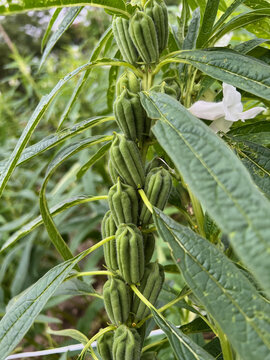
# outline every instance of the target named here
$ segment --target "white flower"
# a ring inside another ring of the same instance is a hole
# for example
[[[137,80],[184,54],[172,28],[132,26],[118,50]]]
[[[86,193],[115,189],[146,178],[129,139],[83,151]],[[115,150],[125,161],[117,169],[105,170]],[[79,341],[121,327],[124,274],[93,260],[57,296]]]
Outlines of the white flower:
[[[199,118],[213,121],[210,127],[216,132],[221,131],[225,133],[229,130],[233,122],[240,120],[244,122],[247,119],[251,119],[257,116],[261,112],[265,110],[263,107],[255,107],[243,112],[243,106],[241,102],[241,95],[234,86],[223,83],[223,100],[220,102],[213,102],[199,101],[194,103],[189,109],[192,114]]]

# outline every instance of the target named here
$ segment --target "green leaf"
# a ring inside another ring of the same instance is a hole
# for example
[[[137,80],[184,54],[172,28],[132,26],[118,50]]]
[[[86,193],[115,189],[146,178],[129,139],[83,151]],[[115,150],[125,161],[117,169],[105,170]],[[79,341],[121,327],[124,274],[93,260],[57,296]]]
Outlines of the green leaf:
[[[50,239],[57,250],[64,260],[67,260],[73,257],[73,256],[68,246],[62,237],[57,228],[50,213],[46,197],[46,188],[49,180],[58,167],[66,160],[75,154],[84,149],[95,145],[104,142],[111,140],[113,136],[97,136],[95,137],[91,137],[89,138],[70,145],[59,152],[49,165],[40,190],[40,210],[43,221],[50,238]]]
[[[111,144],[111,142],[109,142],[101,147],[89,160],[89,161],[84,164],[79,170],[77,174],[77,178],[79,179],[84,176],[84,175],[94,163],[101,159],[107,152],[110,148]]]
[[[253,9],[269,8],[269,4],[268,0],[245,0],[245,6],[247,6]]]
[[[26,148],[22,153],[17,164],[17,166],[22,164],[28,161],[46,151],[60,144],[66,140],[83,132],[95,126],[100,125],[108,121],[114,120],[114,117],[106,117],[100,116],[98,117],[90,118],[74,125],[70,128],[67,128],[61,131],[54,134],[48,136],[39,142],[33,145]],[[4,160],[0,162],[0,175],[4,169],[8,162],[8,160]]]
[[[54,24],[58,17],[58,16],[62,10],[61,8],[57,8],[54,12],[51,18],[47,28],[44,35],[42,39],[41,46],[41,52],[43,52],[44,47],[47,42],[48,39],[52,28]]]
[[[53,217],[74,206],[80,205],[89,202],[105,199],[107,199],[107,196],[78,196],[66,200],[56,205],[49,209],[50,213]],[[28,223],[23,226],[17,231],[8,238],[2,246],[0,250],[0,253],[12,245],[20,239],[28,234],[38,227],[43,224],[43,219],[40,215]],[[0,273],[2,274],[2,269]],[[1,279],[0,282],[1,284]]]
[[[242,359],[249,360],[259,359],[270,360],[270,304],[261,297],[253,286],[235,265],[213,245],[190,229],[179,224],[167,216],[159,210],[155,208],[154,218],[159,234],[169,245],[171,253],[185,280],[200,302],[226,335],[235,350]]]
[[[212,32],[212,30],[217,14],[220,0],[208,0],[206,6],[204,14],[201,28],[198,36],[197,43],[197,48],[202,48],[209,38]]]
[[[191,190],[201,203],[203,207],[217,224],[228,236],[235,251],[246,266],[250,268],[262,287],[270,294],[270,283],[269,279],[270,267],[269,257],[270,247],[270,222],[264,220],[270,218],[270,203],[263,195],[254,184],[246,168],[228,146],[201,121],[195,117],[179,103],[169,96],[162,94],[145,92],[141,94],[141,99],[149,117],[159,119],[152,130],[157,139],[172,160]]]
[[[209,39],[207,43],[209,44],[213,44],[219,39],[227,33],[236,29],[244,27],[265,17],[269,17],[270,15],[270,10],[269,8],[267,9],[260,9],[248,12],[248,13],[241,14],[233,18],[225,24]]]
[[[76,7],[68,9],[68,10],[63,19],[57,30],[53,33],[47,44],[40,62],[39,69],[40,70],[44,64],[46,60],[52,49],[56,43],[64,33],[72,24],[80,12],[83,8],[84,7]]]
[[[117,67],[111,67],[110,71],[109,72],[109,83],[107,93],[107,104],[108,112],[111,112],[113,108],[113,104],[115,96],[116,83],[119,71],[119,68]],[[118,50],[115,55],[116,59],[117,58],[122,55],[121,54],[119,50]]]
[[[213,28],[213,31],[216,31],[225,21],[244,1],[245,3],[245,0],[234,0],[224,13],[220,18],[215,24]]]
[[[202,318],[198,317],[199,318],[195,318],[194,320],[187,324],[181,326],[180,329],[180,330],[186,334],[198,333],[203,332],[203,333],[208,332],[212,332],[212,330],[206,323]]]
[[[256,38],[252,39],[234,46],[234,50],[243,54],[246,54],[260,45],[266,42],[266,40],[262,38]]]
[[[183,43],[183,50],[192,49],[193,49],[196,47],[196,43],[198,35],[200,24],[200,9],[198,8],[196,9],[195,9],[192,15],[192,18],[188,28],[188,31]]]
[[[37,10],[45,10],[50,8],[80,6],[89,6],[100,7],[110,11],[113,13],[121,14],[122,16],[129,17],[132,12],[133,7],[132,9],[131,5],[127,6],[123,0],[88,0],[84,1],[68,0],[51,0],[47,2],[43,0],[20,0],[20,2],[13,0],[2,0],[0,7],[0,15],[6,15],[28,11]]]
[[[158,326],[163,330],[167,337],[175,354],[177,360],[214,360],[214,358],[202,348],[193,341],[190,337],[186,335],[174,325],[168,321],[160,314],[155,310],[151,309],[154,319]]]
[[[48,300],[67,276],[75,265],[97,247],[94,247],[81,253],[74,258],[64,262],[58,265],[49,271],[40,279],[19,297],[9,309],[9,310],[5,315],[0,322],[0,345],[1,351],[0,356],[0,360],[5,360],[6,358],[22,339],[33,323],[35,319],[41,311]]]
[[[261,145],[270,145],[270,122],[268,121],[260,121],[255,123],[242,126],[231,130],[228,134],[230,136],[235,136],[239,139],[237,140],[245,140],[257,143]]]
[[[186,50],[174,55],[180,60],[183,60],[197,68],[201,71],[214,78],[230,84],[236,87],[258,96],[264,99],[270,100],[270,66],[269,66],[254,58],[231,51],[219,50],[206,51],[204,50]]]
[[[89,340],[84,334],[79,331],[75,329],[56,330],[50,329],[50,328],[46,331],[50,334],[60,336],[69,337],[77,341],[85,346],[88,342]]]
[[[125,66],[131,68],[134,72],[138,73],[138,71],[135,67],[130,64],[120,60],[114,59],[104,58],[91,63],[86,64],[79,67],[67,75],[59,81],[50,93],[42,98],[39,103],[30,119],[27,124],[20,138],[17,143],[15,148],[10,157],[5,167],[0,175],[0,198],[3,191],[17,164],[22,152],[26,146],[31,136],[35,129],[48,107],[51,102],[55,96],[66,83],[72,78],[81,72],[88,69],[88,68],[108,65],[113,66]]]
[[[67,118],[73,106],[89,76],[91,72],[91,69],[88,69],[88,70],[83,73],[82,73],[72,94],[66,106],[64,111],[61,116],[58,126],[58,130],[60,129],[63,123]],[[113,36],[111,25],[104,33],[100,39],[99,40],[91,54],[89,61],[96,61],[98,58],[103,48]]]
[[[248,141],[243,141],[233,137],[229,139],[231,145],[235,150],[242,161],[249,171],[254,181],[261,190],[270,198],[270,149]]]

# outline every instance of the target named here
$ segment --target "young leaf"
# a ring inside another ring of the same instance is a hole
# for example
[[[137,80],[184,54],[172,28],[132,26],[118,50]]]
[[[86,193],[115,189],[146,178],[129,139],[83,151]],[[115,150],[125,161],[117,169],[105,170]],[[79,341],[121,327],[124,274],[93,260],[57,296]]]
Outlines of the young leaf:
[[[164,332],[169,340],[170,344],[174,351],[177,360],[214,360],[214,358],[202,348],[193,341],[190,337],[186,335],[179,329],[167,320],[155,310],[151,309],[154,319],[157,324]]]
[[[203,20],[199,35],[198,34],[197,44],[197,48],[202,48],[209,38],[212,32],[212,30],[216,17],[219,5],[220,0],[208,0],[206,6],[203,18]]]
[[[50,334],[60,336],[69,337],[84,345],[85,346],[88,342],[89,339],[82,333],[79,331],[75,329],[56,330],[50,329],[50,328],[46,331]]]
[[[142,102],[147,112],[149,117],[159,119],[152,130],[160,144],[171,158],[184,180],[209,214],[224,233],[228,234],[231,243],[235,251],[243,262],[251,269],[261,286],[270,294],[270,283],[269,279],[270,269],[269,257],[270,239],[270,223],[264,220],[270,218],[270,203],[263,195],[254,184],[247,170],[231,149],[202,122],[195,117],[179,103],[167,95],[163,94],[143,92],[141,96]]]
[[[193,12],[191,21],[189,25],[187,34],[183,42],[183,50],[186,50],[193,49],[196,47],[196,43],[198,35],[200,24],[200,9],[198,8]]]
[[[233,347],[240,357],[246,360],[262,359],[266,360],[270,360],[270,304],[261,297],[253,286],[235,265],[213,245],[208,241],[204,239],[190,229],[179,224],[159,210],[155,208],[154,218],[158,231],[163,240],[168,242],[173,257],[189,287],[192,289],[195,295],[226,335]]]
[[[40,70],[44,64],[53,47],[63,34],[72,24],[75,19],[83,8],[84,7],[76,7],[68,9],[68,10],[63,19],[57,30],[53,33],[47,44],[40,62],[39,69]]]

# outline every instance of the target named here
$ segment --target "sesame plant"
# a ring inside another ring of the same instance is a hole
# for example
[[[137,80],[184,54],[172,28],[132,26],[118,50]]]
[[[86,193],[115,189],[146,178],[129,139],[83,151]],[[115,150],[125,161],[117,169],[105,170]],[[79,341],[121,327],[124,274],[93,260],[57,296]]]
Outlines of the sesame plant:
[[[50,240],[62,259],[42,277],[10,301],[0,322],[0,359],[4,360],[19,344],[47,303],[61,285],[76,279],[82,288],[90,277],[102,275],[107,277],[102,293],[93,290],[92,295],[103,299],[108,323],[90,339],[75,329],[47,330],[52,334],[71,337],[85,346],[76,359],[129,360],[149,359],[206,360],[270,360],[270,201],[270,119],[269,115],[270,93],[270,66],[267,33],[270,11],[269,2],[262,0],[242,0],[226,1],[216,0],[182,0],[179,14],[162,0],[133,1],[111,0],[78,1],[72,0],[0,1],[0,14],[10,16],[16,12],[56,8],[44,37],[44,49],[40,64],[42,68],[56,42],[86,5],[103,8],[111,17],[111,24],[93,49],[89,62],[71,71],[47,95],[42,97],[22,133],[11,155],[0,164],[0,194],[4,195],[15,168],[52,148],[57,150],[50,159],[39,190],[40,217],[31,221],[15,232],[2,245],[1,252],[8,253],[21,238],[43,223]],[[110,176],[111,184],[106,193],[81,194],[51,207],[48,202],[49,185],[61,166],[89,147],[96,149],[77,172],[77,182],[81,182],[89,169],[102,159],[102,171]],[[100,240],[76,256],[54,221],[54,216],[76,205],[104,201],[104,215],[98,226],[101,231]],[[105,72],[109,69],[106,111],[61,130],[90,75],[98,71]],[[26,145],[55,98],[57,102],[66,83],[75,78],[77,83],[60,119],[57,132],[31,146]],[[81,260],[92,257],[99,248],[103,248],[104,260],[101,270],[83,271]],[[248,29],[250,38],[225,44],[220,41],[230,33],[236,34],[243,28]],[[50,36],[52,27],[62,7],[70,7],[60,27]],[[160,337],[153,337],[151,331],[161,329]],[[72,139],[79,134],[86,134],[79,140]],[[91,137],[87,132],[90,128],[96,130]]]

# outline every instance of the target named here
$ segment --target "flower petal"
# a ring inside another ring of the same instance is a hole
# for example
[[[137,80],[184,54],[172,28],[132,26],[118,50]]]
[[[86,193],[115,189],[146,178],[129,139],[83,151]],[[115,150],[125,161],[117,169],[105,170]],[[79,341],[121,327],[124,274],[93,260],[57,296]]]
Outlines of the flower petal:
[[[224,109],[223,104],[222,102],[214,103],[216,102],[196,101],[189,109],[189,111],[194,115],[199,118],[209,120],[215,120],[219,118],[224,116]]]
[[[213,121],[209,127],[216,133],[220,131],[224,132],[222,133],[227,133],[233,123],[232,121],[224,120],[226,119],[223,118]]]
[[[265,108],[261,107],[256,107],[252,108],[244,112],[239,113],[239,120],[240,118],[243,122],[246,119],[251,119],[255,117],[261,112],[265,110]]]
[[[236,89],[234,86],[224,83],[223,84],[223,102],[225,106],[230,107],[234,105],[241,104],[241,95]]]

